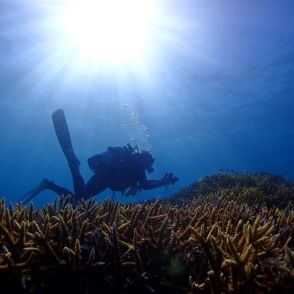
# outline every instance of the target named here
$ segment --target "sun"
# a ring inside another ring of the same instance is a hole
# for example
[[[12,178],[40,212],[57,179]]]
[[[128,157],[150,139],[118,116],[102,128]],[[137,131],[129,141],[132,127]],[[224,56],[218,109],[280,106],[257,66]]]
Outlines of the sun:
[[[73,0],[66,3],[60,15],[60,19],[62,27],[68,38],[69,45],[77,49],[80,55],[85,59],[92,62],[96,61],[107,62],[128,62],[135,61],[141,58],[144,53],[144,49],[148,41],[148,35],[150,32],[150,26],[154,12],[152,0]]]

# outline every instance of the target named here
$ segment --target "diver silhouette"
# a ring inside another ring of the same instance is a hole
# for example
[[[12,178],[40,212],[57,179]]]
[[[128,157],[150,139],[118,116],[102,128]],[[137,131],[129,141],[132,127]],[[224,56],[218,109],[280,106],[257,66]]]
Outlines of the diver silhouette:
[[[24,203],[27,203],[44,190],[48,189],[53,191],[59,195],[71,195],[75,200],[84,199],[86,200],[98,194],[109,187],[114,192],[118,191],[127,196],[134,195],[139,191],[143,189],[148,190],[172,184],[179,180],[171,173],[166,173],[163,178],[156,180],[147,180],[145,169],[149,173],[153,172],[152,165],[154,161],[151,152],[145,150],[139,151],[137,146],[133,147],[129,144],[122,147],[109,147],[105,152],[93,156],[88,159],[89,168],[95,173],[86,184],[79,171],[80,162],[73,150],[70,134],[63,110],[59,109],[52,114],[53,123],[59,143],[66,158],[71,172],[73,183],[74,193],[67,189],[45,178],[34,188],[23,196],[19,201]]]

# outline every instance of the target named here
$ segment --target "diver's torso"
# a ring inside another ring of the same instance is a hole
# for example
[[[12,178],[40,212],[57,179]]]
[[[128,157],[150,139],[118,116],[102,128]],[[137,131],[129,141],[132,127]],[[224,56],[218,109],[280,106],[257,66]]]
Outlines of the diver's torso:
[[[117,191],[124,192],[127,188],[132,187],[137,187],[145,178],[145,169],[141,167],[136,158],[130,158],[126,161],[124,160],[112,162],[114,163],[108,162],[107,164],[103,164],[95,173],[99,176],[100,181],[102,182],[109,188],[113,191]]]

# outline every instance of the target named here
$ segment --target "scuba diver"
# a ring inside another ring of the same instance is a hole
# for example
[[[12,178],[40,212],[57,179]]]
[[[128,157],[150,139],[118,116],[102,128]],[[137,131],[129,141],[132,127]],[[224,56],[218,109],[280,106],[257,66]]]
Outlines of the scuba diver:
[[[73,181],[74,193],[67,189],[54,183],[45,178],[33,189],[24,195],[19,201],[24,203],[27,203],[44,190],[48,189],[53,191],[59,195],[71,195],[75,200],[84,199],[86,200],[98,194],[109,187],[114,192],[118,191],[127,196],[134,195],[143,189],[148,190],[153,189],[173,184],[179,180],[171,173],[166,173],[163,178],[156,180],[147,180],[145,170],[149,173],[153,172],[152,164],[155,162],[151,152],[145,150],[139,151],[137,146],[133,147],[129,144],[123,147],[108,147],[107,151],[93,156],[88,159],[88,164],[90,168],[95,174],[85,183],[79,169],[80,162],[73,150],[69,130],[63,110],[59,109],[52,114],[53,123],[58,140],[69,165]]]

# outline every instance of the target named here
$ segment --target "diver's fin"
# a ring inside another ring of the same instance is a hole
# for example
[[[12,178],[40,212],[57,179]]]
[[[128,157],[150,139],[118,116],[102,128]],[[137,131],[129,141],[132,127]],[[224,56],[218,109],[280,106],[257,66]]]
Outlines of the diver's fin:
[[[72,150],[72,144],[68,127],[64,113],[65,112],[61,109],[57,110],[52,114],[53,123],[57,137],[62,149],[65,153],[69,150]]]
[[[24,204],[26,204],[40,193],[44,190],[48,188],[48,182],[50,182],[46,179],[43,179],[39,185],[38,185],[30,191],[28,192],[17,201],[20,202]]]
[[[76,156],[73,151],[71,139],[68,127],[64,113],[65,112],[61,109],[55,111],[52,115],[52,116],[55,132],[57,136],[60,145],[66,157],[69,162],[69,164],[78,165],[80,164],[80,162]]]

